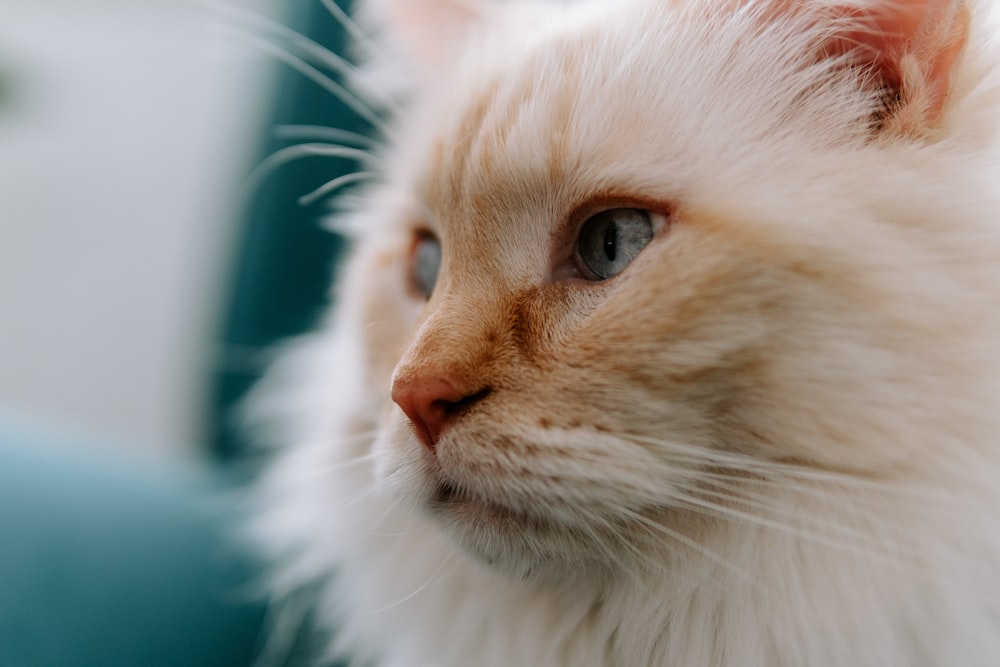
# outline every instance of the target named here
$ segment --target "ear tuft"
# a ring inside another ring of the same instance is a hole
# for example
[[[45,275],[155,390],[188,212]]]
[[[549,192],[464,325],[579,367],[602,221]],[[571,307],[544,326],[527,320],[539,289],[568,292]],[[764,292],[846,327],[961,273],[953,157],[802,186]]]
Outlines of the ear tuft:
[[[851,66],[867,70],[872,76],[871,85],[876,86],[884,102],[878,121],[878,132],[896,135],[922,135],[939,124],[944,113],[959,61],[967,41],[971,16],[966,0],[876,0],[871,6],[845,8],[842,15],[848,28],[835,34],[832,44],[823,49],[826,54],[846,55]]]
[[[424,68],[434,70],[445,66],[459,51],[476,27],[483,22],[487,8],[484,2],[473,0],[369,0],[369,9],[389,31],[394,39],[398,41],[406,54],[413,58]]]

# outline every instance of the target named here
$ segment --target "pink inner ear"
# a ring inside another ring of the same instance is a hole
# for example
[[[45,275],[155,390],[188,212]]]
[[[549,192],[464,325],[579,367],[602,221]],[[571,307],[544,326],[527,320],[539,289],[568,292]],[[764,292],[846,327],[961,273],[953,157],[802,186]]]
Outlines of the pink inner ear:
[[[466,39],[473,26],[481,21],[480,15],[485,9],[466,0],[381,0],[388,9],[388,19],[394,30],[411,56],[427,69],[436,70],[446,65]]]
[[[842,32],[823,50],[827,55],[857,54],[857,65],[867,65],[874,69],[882,84],[899,90],[902,104],[909,116],[907,124],[917,123],[928,126],[935,125],[943,114],[957,63],[967,40],[971,15],[965,0],[879,0],[880,4],[864,8],[845,8],[842,16],[854,20],[855,27]]]

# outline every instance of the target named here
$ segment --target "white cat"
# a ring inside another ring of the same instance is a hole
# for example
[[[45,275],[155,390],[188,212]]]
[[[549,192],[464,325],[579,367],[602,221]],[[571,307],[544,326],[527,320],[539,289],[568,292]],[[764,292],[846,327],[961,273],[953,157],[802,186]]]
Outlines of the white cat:
[[[391,125],[382,158],[372,162],[382,177],[347,220],[356,244],[327,327],[279,366],[257,399],[282,447],[260,487],[256,536],[272,560],[275,598],[308,591],[330,657],[389,667],[607,666],[1000,665],[1000,224],[1000,73],[992,7],[961,0],[585,0],[575,3],[468,0],[382,0],[364,9],[373,36],[367,87],[382,94]]]

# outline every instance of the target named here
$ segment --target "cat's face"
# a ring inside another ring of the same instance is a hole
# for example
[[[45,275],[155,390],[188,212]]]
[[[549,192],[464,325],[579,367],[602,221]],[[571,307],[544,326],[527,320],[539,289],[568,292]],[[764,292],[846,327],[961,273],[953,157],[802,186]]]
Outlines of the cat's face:
[[[772,26],[736,11],[706,12],[660,2],[598,3],[571,12],[557,5],[516,10],[482,31],[437,81],[430,77],[389,154],[388,184],[371,198],[376,228],[362,235],[353,274],[363,287],[371,383],[382,410],[376,447],[383,457],[379,472],[406,499],[440,519],[464,547],[516,574],[588,566],[610,566],[647,541],[690,530],[682,514],[702,500],[706,476],[757,474],[769,461],[874,476],[887,474],[912,455],[913,442],[871,447],[869,439],[891,434],[885,417],[918,408],[895,384],[920,392],[922,379],[939,361],[935,348],[958,334],[927,321],[913,281],[937,279],[912,271],[928,221],[946,213],[944,203],[904,201],[878,183],[892,160],[899,180],[919,192],[929,175],[910,165],[909,140],[876,135],[879,98],[852,68],[822,66],[797,22]]]

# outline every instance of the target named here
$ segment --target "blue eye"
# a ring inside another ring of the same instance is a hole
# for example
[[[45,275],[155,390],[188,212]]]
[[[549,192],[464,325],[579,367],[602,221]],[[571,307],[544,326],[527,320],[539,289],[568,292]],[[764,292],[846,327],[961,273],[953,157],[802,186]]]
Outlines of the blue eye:
[[[586,221],[581,229],[577,243],[576,253],[586,276],[595,281],[605,280],[621,273],[638,255],[643,248],[652,240],[654,233],[653,223],[649,212],[641,209],[617,208],[604,211],[593,216]]]
[[[436,284],[441,262],[441,251],[440,242],[433,236],[427,233],[421,233],[416,237],[412,252],[412,279],[420,293],[426,298],[430,298]]]

